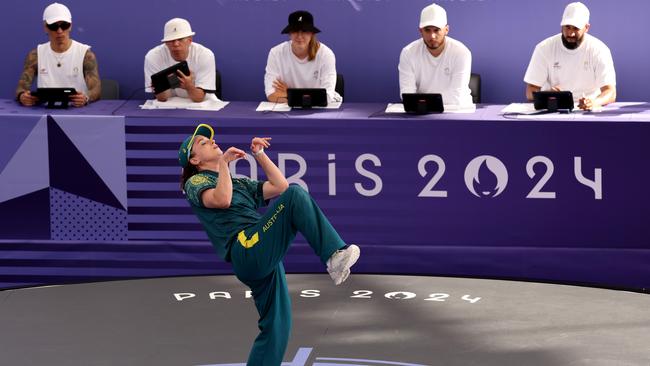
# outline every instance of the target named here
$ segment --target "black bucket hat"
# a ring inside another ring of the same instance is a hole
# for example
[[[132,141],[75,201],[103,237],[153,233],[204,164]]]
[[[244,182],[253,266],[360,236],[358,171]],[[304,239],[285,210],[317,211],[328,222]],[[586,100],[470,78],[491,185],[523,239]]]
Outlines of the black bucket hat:
[[[281,33],[284,34],[292,32],[302,31],[306,31],[319,34],[320,30],[314,26],[314,22],[313,17],[310,13],[306,11],[300,10],[301,11],[296,11],[290,14],[288,18],[288,25],[283,29]]]

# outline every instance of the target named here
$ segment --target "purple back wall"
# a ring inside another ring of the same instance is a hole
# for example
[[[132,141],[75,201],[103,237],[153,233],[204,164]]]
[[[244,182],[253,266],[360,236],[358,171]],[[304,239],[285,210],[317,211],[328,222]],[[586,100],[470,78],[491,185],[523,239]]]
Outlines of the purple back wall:
[[[121,98],[142,96],[138,89],[143,87],[143,58],[147,50],[160,43],[164,22],[173,17],[184,17],[190,21],[196,34],[195,41],[212,49],[216,56],[217,66],[223,75],[223,93],[226,100],[259,100],[263,98],[263,76],[268,50],[287,38],[280,33],[290,12],[299,9],[310,10],[315,16],[316,25],[323,31],[318,37],[336,52],[338,71],[346,77],[346,100],[353,102],[386,102],[398,99],[397,64],[401,48],[418,37],[417,28],[420,10],[432,1],[426,0],[217,0],[98,1],[65,0],[73,15],[73,38],[91,45],[98,57],[101,78],[117,79],[121,86]],[[448,10],[451,36],[464,42],[473,53],[473,71],[483,76],[483,103],[506,103],[523,100],[523,75],[535,44],[546,37],[559,32],[562,12],[568,0],[441,0],[436,1]],[[647,65],[650,47],[638,41],[650,28],[644,17],[650,10],[650,3],[643,0],[624,0],[620,1],[586,0],[591,12],[591,34],[603,40],[612,51],[617,72],[618,101],[649,101],[650,97],[645,87],[650,79],[650,69]],[[12,98],[26,52],[46,40],[41,24],[42,11],[51,1],[29,1],[9,0],[4,2],[6,16],[0,24],[0,31],[6,42],[0,70],[0,98]]]

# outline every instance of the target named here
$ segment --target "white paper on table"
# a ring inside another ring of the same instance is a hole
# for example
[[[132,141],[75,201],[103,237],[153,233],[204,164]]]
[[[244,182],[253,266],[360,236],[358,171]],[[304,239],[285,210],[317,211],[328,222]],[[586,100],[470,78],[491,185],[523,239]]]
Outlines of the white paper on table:
[[[216,99],[217,100],[206,100],[202,102],[198,103],[193,103],[185,109],[192,110],[217,111],[222,109],[230,103]]]
[[[265,101],[261,101],[255,111],[262,112],[287,112],[293,109],[286,103],[280,103]],[[338,109],[342,106],[342,102],[331,102],[325,107],[311,107],[314,109]]]
[[[385,110],[385,113],[406,113],[406,112],[402,103],[388,103],[388,104]]]
[[[550,112],[550,113],[545,110],[536,110],[533,103],[512,103],[501,110],[501,114],[513,114],[517,119],[538,120],[569,120],[591,118],[595,114],[602,112],[605,109],[601,106],[590,111],[584,111],[579,109],[575,109],[570,113]]]
[[[600,113],[606,110],[602,107],[589,111],[575,109],[570,113],[559,113],[555,112],[551,113],[537,114],[528,115],[524,114],[520,115],[516,115],[517,119],[536,120],[576,120],[574,121],[587,120],[592,119],[599,116]]]
[[[287,103],[280,103],[274,102],[262,101],[258,106],[256,109],[257,112],[286,112],[291,111],[291,107],[289,107]]]
[[[471,106],[461,107],[454,105],[444,105],[444,113],[473,113],[476,111],[476,107],[473,103]],[[385,113],[406,113],[406,112],[402,103],[388,103],[386,110],[385,108]]]
[[[214,94],[208,94],[203,102],[192,102],[192,100],[188,98],[177,97],[177,96],[169,98],[167,101],[163,102],[153,99],[154,100],[148,100],[139,108],[146,109],[184,109],[193,110],[216,111],[220,110],[230,103],[219,100]]]
[[[533,103],[512,103],[507,106],[501,110],[501,114],[530,114],[540,112],[535,109]]]
[[[586,112],[579,109],[575,109],[570,113],[559,113],[553,112],[544,114],[545,110],[536,110],[533,103],[512,103],[501,110],[501,114],[513,114],[524,117],[528,119],[571,119],[566,117],[568,115],[575,117],[585,113]],[[599,107],[587,113],[598,113],[603,111],[603,107]]]

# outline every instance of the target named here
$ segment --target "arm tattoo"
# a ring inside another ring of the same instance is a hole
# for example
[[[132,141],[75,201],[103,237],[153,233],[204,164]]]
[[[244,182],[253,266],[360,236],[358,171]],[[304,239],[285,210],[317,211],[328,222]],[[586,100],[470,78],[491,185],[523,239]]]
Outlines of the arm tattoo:
[[[17,86],[15,93],[17,98],[21,92],[30,91],[33,80],[37,72],[38,63],[37,60],[37,53],[36,49],[32,49],[27,56],[24,62],[24,67]]]
[[[101,90],[101,83],[98,71],[98,66],[95,54],[89,49],[86,53],[84,59],[83,64],[83,68],[84,76],[89,92],[89,101],[95,101],[100,98]]]

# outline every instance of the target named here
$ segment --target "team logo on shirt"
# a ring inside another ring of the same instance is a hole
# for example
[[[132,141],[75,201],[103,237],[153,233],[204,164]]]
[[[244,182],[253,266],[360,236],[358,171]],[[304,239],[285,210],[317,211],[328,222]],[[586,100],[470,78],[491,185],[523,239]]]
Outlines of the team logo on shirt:
[[[319,71],[317,70],[318,71],[314,71],[314,75],[313,76],[315,80],[317,80],[319,76]]]
[[[450,68],[448,67],[447,66],[444,70],[445,75],[449,76],[450,74]]]
[[[585,60],[584,63],[584,68],[586,71],[589,70],[590,66],[590,64],[588,60]]]
[[[208,182],[208,179],[205,177],[201,175],[195,175],[190,178],[190,183],[194,185],[200,185],[204,184]]]
[[[46,68],[42,68],[39,70],[39,74],[46,75],[48,74],[48,72]]]
[[[553,68],[556,69],[561,69],[560,63],[556,61],[553,65]]]

